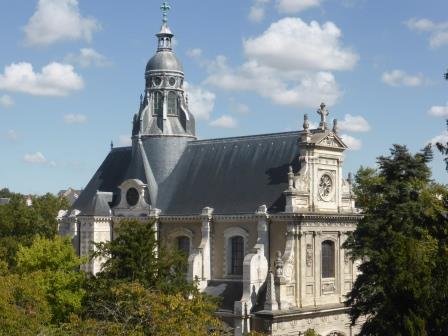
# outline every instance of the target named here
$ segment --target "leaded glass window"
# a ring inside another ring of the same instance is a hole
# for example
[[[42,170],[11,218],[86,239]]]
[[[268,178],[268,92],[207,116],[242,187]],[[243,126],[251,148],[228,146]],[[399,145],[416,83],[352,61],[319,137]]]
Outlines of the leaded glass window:
[[[184,236],[179,236],[176,238],[177,248],[177,249],[187,256],[189,255],[190,249],[190,240],[188,237]]]
[[[239,236],[235,236],[230,238],[229,242],[230,248],[230,275],[242,275],[243,273],[244,250],[244,241],[243,237]]]
[[[163,114],[163,96],[161,92],[156,92],[154,93],[153,108],[153,113],[156,115],[162,116]]]
[[[168,114],[171,115],[176,115],[178,114],[177,101],[177,94],[174,92],[169,92],[168,95]]]
[[[334,278],[335,276],[335,245],[333,241],[327,240],[323,242],[322,243],[322,278]]]

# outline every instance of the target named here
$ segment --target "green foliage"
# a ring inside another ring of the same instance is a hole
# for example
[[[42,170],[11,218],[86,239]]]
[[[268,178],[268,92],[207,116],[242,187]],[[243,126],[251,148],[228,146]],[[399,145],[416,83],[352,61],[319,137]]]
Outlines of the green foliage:
[[[160,290],[166,293],[174,293],[181,292],[187,295],[195,291],[195,286],[187,281],[185,276],[186,260],[184,256],[178,251],[173,249],[169,250],[158,245],[155,238],[155,233],[150,223],[145,223],[135,220],[125,221],[121,221],[116,231],[116,237],[113,241],[96,244],[96,250],[94,257],[101,257],[106,259],[102,271],[98,275],[99,278],[117,281],[128,281],[126,282],[138,281],[147,288],[156,289]]]
[[[213,316],[216,306],[204,296],[199,294],[186,298],[182,293],[170,294],[148,289],[137,282],[124,283],[118,283],[111,287],[102,289],[102,295],[98,295],[94,300],[90,300],[89,309],[84,313],[85,321],[95,319],[102,322],[113,323],[120,327],[123,334],[161,335],[159,336],[170,335],[207,335],[208,328],[220,326],[219,321]]]
[[[392,335],[445,335],[445,333],[438,333],[436,329],[447,330],[446,318],[442,310],[446,303],[448,293],[446,281],[448,261],[447,254],[448,223],[446,219],[447,189],[430,181],[430,171],[427,165],[432,156],[429,147],[414,155],[410,154],[406,147],[395,145],[391,150],[391,156],[383,156],[378,159],[379,170],[366,169],[362,168],[357,174],[355,191],[358,197],[358,205],[364,212],[364,216],[353,235],[348,240],[345,247],[351,250],[353,258],[365,260],[360,267],[361,272],[348,296],[347,304],[351,307],[350,313],[353,324],[362,316],[368,318],[359,335]]]
[[[51,308],[53,318],[52,321],[58,323],[67,320],[71,313],[79,311],[81,307],[81,303],[85,292],[82,287],[84,280],[84,273],[77,271],[82,261],[76,254],[69,239],[57,236],[52,239],[47,239],[36,235],[30,247],[20,246],[17,255],[17,265],[16,270],[23,278],[35,283],[42,289]]]
[[[0,276],[0,335],[9,336],[25,336],[38,335],[45,330],[50,321],[51,316],[50,309],[46,301],[45,296],[41,289],[32,281],[20,278],[18,275],[11,275],[7,276]]]
[[[47,238],[52,238],[57,232],[57,224],[56,217],[59,210],[69,208],[66,200],[49,194],[39,197],[33,197],[33,206],[29,207],[26,205],[24,196],[19,194],[13,194],[3,188],[2,192],[10,198],[10,204],[0,206],[0,258],[4,260],[11,266],[15,266],[15,257],[19,244],[29,246],[32,242],[34,235],[40,235]]]
[[[304,334],[304,336],[321,336],[313,329],[307,329]]]

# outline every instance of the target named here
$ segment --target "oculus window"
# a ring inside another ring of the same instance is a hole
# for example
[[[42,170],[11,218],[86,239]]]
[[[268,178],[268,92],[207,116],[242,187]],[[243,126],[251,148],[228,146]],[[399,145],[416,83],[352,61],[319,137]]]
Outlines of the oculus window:
[[[134,188],[129,188],[127,191],[126,195],[126,199],[127,203],[131,206],[135,206],[138,203],[139,199],[139,192]]]

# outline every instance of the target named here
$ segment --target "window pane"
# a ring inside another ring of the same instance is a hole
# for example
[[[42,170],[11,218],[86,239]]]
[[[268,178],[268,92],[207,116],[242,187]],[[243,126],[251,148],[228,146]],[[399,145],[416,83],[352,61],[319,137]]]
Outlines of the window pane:
[[[177,95],[173,92],[169,92],[168,97],[168,114],[175,115],[177,115],[177,110],[178,112],[177,105]]]
[[[322,278],[331,278],[335,277],[335,251],[334,242],[330,241],[324,241],[322,244]]]
[[[235,236],[230,239],[231,264],[230,265],[230,274],[235,275],[242,275],[243,273],[244,248],[244,241],[243,237],[239,236]]]
[[[160,115],[160,117],[163,113],[163,97],[161,92],[156,92],[154,95],[153,106],[153,110],[155,115]]]
[[[190,240],[188,237],[184,236],[180,236],[176,238],[177,242],[177,246],[178,250],[185,254],[187,256],[189,255],[190,247]]]

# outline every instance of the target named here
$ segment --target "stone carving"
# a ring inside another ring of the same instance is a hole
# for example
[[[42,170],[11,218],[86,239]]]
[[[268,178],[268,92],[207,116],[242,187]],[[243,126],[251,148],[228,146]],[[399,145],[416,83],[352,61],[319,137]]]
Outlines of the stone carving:
[[[313,261],[313,249],[311,244],[307,244],[306,249],[306,263],[307,267],[312,267]]]
[[[275,277],[279,277],[283,276],[283,269],[284,263],[282,259],[282,256],[280,251],[277,251],[276,255],[276,259],[274,263],[275,271]]]
[[[334,293],[336,289],[334,283],[324,283],[322,286],[322,290],[323,294],[325,294]]]
[[[323,174],[321,177],[319,184],[319,195],[322,200],[327,202],[330,201],[331,197],[333,193],[333,181],[331,177],[327,174]]]

